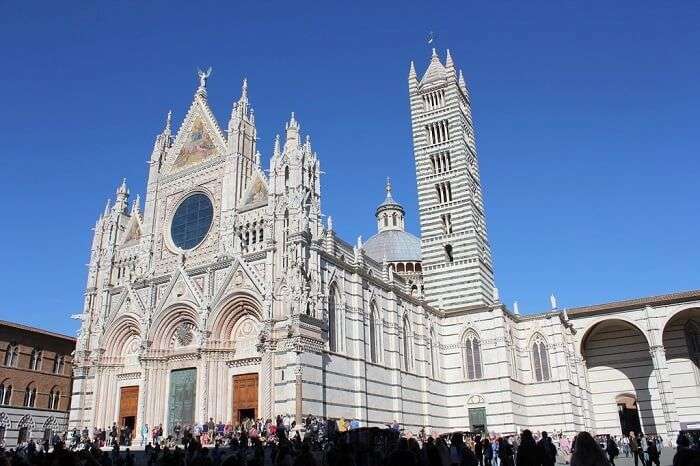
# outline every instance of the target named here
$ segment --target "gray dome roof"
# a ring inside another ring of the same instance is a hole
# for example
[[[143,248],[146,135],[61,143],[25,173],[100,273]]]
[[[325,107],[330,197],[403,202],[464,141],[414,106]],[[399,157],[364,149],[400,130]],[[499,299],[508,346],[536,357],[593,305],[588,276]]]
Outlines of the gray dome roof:
[[[381,263],[385,257],[388,262],[401,261],[421,261],[421,250],[419,238],[403,230],[385,230],[376,234],[366,241],[363,248],[367,255],[373,259]]]

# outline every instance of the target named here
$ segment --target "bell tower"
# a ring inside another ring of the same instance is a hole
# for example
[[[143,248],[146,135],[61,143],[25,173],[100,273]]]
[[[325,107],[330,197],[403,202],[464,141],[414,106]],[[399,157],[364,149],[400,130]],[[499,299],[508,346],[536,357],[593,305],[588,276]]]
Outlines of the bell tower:
[[[409,84],[412,130],[418,192],[421,235],[421,248],[426,300],[432,305],[447,311],[474,305],[487,305],[498,299],[494,284],[493,269],[486,225],[472,117],[470,96],[461,71],[458,72],[448,49],[444,65],[434,48],[430,64],[420,80],[411,61],[408,80]]]

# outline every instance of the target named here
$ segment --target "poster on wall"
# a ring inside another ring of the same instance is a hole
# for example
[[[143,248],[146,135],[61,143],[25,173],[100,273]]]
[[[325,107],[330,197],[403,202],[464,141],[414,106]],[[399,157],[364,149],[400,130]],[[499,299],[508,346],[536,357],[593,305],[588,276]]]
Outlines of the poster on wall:
[[[195,420],[196,373],[196,368],[189,368],[187,369],[173,370],[170,375],[170,385],[168,405],[168,432],[172,433],[177,423],[182,427],[193,425]]]

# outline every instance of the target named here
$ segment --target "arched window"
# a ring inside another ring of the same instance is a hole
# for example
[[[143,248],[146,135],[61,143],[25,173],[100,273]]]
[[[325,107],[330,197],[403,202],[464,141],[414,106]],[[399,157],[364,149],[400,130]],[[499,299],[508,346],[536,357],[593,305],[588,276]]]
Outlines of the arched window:
[[[388,215],[386,214],[384,214],[383,217],[384,226],[387,227],[388,225]]]
[[[9,406],[11,402],[12,389],[12,385],[10,383],[8,379],[7,379],[0,384],[0,405]]]
[[[373,303],[371,306],[369,323],[370,341],[369,340],[370,348],[370,359],[372,363],[377,363],[379,359],[379,335],[378,320],[377,311]]]
[[[412,354],[411,333],[410,324],[408,316],[404,316],[402,329],[403,349],[403,356],[404,368],[407,372],[411,368],[412,364]]]
[[[37,371],[41,370],[42,355],[42,351],[36,348],[32,350],[30,362],[30,369],[33,370]]]
[[[284,175],[284,185],[286,189],[289,186],[290,174],[289,166],[285,166]]]
[[[18,345],[14,343],[10,343],[7,347],[5,355],[4,365],[10,367],[16,367],[18,359],[19,353],[19,349]]]
[[[59,409],[60,401],[60,392],[57,387],[53,387],[50,392],[49,394],[48,405],[48,409],[54,410],[58,410]]]
[[[454,259],[453,254],[453,248],[451,244],[447,244],[444,246],[445,256],[446,260],[450,263],[453,263]]]
[[[471,331],[466,334],[464,345],[464,367],[466,378],[469,380],[476,380],[482,378],[482,372],[480,340],[475,332]]]
[[[328,297],[329,341],[329,349],[334,352],[339,350],[339,340],[341,336],[338,327],[339,319],[337,309],[336,287],[332,284]]]
[[[534,377],[537,382],[548,381],[550,380],[550,371],[548,351],[546,342],[542,336],[538,334],[534,338],[531,346],[533,367]]]
[[[398,214],[394,213],[392,215],[392,226],[397,226],[397,215]]]
[[[56,355],[55,359],[54,360],[54,365],[53,370],[54,374],[62,374],[63,372],[64,364],[65,360],[63,355]]]
[[[25,390],[24,407],[35,407],[36,402],[36,398],[37,392],[36,386],[32,381]]]

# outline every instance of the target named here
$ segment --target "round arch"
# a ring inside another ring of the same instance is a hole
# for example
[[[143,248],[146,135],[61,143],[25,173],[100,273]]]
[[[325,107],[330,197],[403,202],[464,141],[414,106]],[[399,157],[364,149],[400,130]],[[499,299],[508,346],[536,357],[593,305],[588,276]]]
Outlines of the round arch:
[[[124,350],[129,341],[136,337],[141,338],[140,324],[136,315],[128,313],[119,317],[111,324],[109,329],[103,336],[101,346],[105,351],[105,356],[120,356],[124,354]]]
[[[655,434],[665,429],[663,414],[654,404],[659,395],[654,374],[654,363],[651,356],[648,335],[633,321],[615,316],[608,316],[591,323],[581,337],[579,349],[585,365],[586,389],[589,394],[591,414],[595,422],[594,431],[601,433],[620,434],[632,431],[648,434]],[[636,406],[633,410],[630,403],[620,403],[621,399],[636,399]]]
[[[227,341],[232,338],[234,331],[240,320],[248,316],[259,322],[262,320],[261,306],[259,300],[250,293],[242,292],[235,292],[222,300],[220,305],[215,308],[208,319],[208,330],[212,339],[218,341]]]
[[[581,335],[576,346],[579,355],[583,357],[585,352],[583,350],[586,342],[595,328],[601,324],[608,322],[621,321],[631,326],[642,335],[648,346],[649,344],[649,338],[646,331],[643,330],[637,323],[630,319],[622,316],[605,316],[599,318],[588,324],[580,335]]]
[[[179,324],[183,322],[190,322],[196,329],[198,320],[198,315],[194,308],[189,305],[177,303],[162,310],[154,320],[150,328],[148,336],[154,349],[164,349],[168,348],[172,336]]]
[[[686,306],[682,306],[670,314],[664,317],[661,324],[659,328],[661,331],[662,335],[666,330],[670,323],[681,314],[685,313],[688,314],[694,314],[700,316],[700,306],[696,305],[690,305]]]

